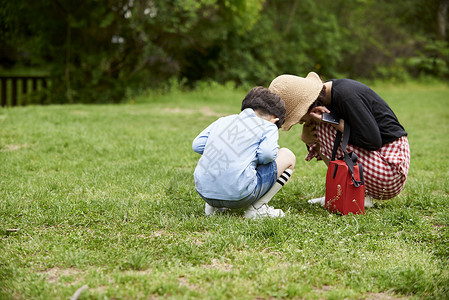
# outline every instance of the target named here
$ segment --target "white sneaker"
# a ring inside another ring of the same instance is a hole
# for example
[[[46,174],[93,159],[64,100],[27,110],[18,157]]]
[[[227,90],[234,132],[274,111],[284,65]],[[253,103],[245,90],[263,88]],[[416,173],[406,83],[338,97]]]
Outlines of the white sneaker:
[[[308,200],[308,203],[313,204],[320,203],[323,207],[325,204],[325,197],[320,197],[322,198],[316,198]],[[374,203],[373,204],[373,199],[371,196],[367,195],[365,197],[364,206],[368,208],[369,208],[373,207]]]
[[[371,196],[367,195],[365,197],[364,206],[367,208],[372,208],[374,204],[373,199]]]
[[[212,206],[207,203],[205,203],[205,212],[206,216],[210,216],[216,214],[220,214],[225,212],[229,210],[229,208],[217,208]]]
[[[273,207],[266,205],[268,204],[263,204],[262,206],[257,209],[252,205],[248,208],[246,209],[245,214],[245,218],[252,219],[262,218],[267,217],[273,217],[277,218],[278,217],[282,217],[286,214],[280,209],[274,209]]]
[[[322,198],[316,198],[308,200],[308,203],[313,204],[319,203],[320,204],[323,206],[325,205],[325,197],[320,197]]]

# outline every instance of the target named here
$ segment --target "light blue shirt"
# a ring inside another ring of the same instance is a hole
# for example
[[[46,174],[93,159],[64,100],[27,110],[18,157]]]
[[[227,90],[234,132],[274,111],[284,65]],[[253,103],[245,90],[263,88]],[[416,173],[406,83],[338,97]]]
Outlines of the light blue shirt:
[[[279,135],[277,126],[272,123],[257,116],[252,109],[248,108],[238,114],[220,118],[211,124],[198,135],[193,142],[192,149],[202,155],[194,172],[196,190],[203,196],[210,199],[225,200],[240,200],[249,195],[255,188],[257,183],[256,170],[257,165],[270,163],[276,159],[279,149],[278,141]]]

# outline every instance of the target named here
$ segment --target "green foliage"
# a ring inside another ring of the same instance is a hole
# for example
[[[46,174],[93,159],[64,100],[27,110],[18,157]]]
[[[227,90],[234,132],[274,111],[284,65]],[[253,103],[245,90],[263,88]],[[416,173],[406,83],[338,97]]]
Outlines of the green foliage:
[[[449,222],[448,139],[444,138],[449,129],[448,100],[449,88],[442,84],[375,85],[374,89],[390,104],[407,131],[411,149],[411,167],[404,191],[392,201],[378,202],[363,215],[338,216],[330,213],[320,206],[307,203],[308,199],[323,195],[326,168],[322,162],[304,162],[306,150],[299,138],[299,126],[280,134],[280,145],[292,149],[297,157],[297,165],[290,181],[272,200],[272,205],[289,212],[283,219],[245,220],[239,210],[220,216],[204,217],[204,200],[195,193],[192,173],[200,156],[191,150],[191,142],[198,133],[218,117],[237,112],[247,90],[201,83],[195,91],[183,93],[175,80],[168,91],[162,95],[152,90],[129,103],[112,105],[28,106],[0,110],[0,299],[69,299],[81,286],[88,286],[79,299],[146,299],[157,298],[180,299],[379,299],[409,297],[413,299],[446,299],[449,291]]]
[[[0,0],[0,61],[3,68],[39,68],[50,71],[54,84],[50,92],[53,103],[108,103],[121,101],[129,95],[166,85],[168,80],[179,80],[189,87],[194,87],[201,81],[233,82],[238,85],[267,85],[277,74],[288,73],[304,76],[312,70],[327,78],[335,77],[405,79],[424,75],[442,78],[449,78],[448,37],[439,32],[439,27],[449,28],[448,11],[443,8],[443,0],[376,1],[372,0],[216,0],[124,1],[120,0],[72,1],[66,0],[14,1]],[[437,13],[443,13],[442,24],[437,21]]]
[[[424,44],[420,50],[415,52],[415,56],[405,59],[405,65],[410,71],[416,75],[435,75],[441,78],[449,78],[449,43],[445,41],[432,41]]]

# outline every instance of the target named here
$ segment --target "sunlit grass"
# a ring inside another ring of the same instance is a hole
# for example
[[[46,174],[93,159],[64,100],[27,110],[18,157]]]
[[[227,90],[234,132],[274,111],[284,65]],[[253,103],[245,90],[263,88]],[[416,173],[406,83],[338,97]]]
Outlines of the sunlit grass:
[[[93,299],[178,298],[240,299],[273,298],[351,299],[411,296],[418,298],[446,298],[449,292],[449,207],[449,147],[449,87],[440,84],[427,87],[411,84],[401,88],[378,85],[376,89],[392,107],[408,132],[412,156],[409,178],[403,193],[392,201],[378,203],[363,216],[335,216],[319,206],[307,204],[307,199],[324,195],[325,167],[323,163],[303,161],[307,149],[299,140],[299,127],[281,133],[280,144],[293,150],[298,158],[297,168],[291,180],[272,201],[273,205],[289,212],[284,219],[245,220],[239,210],[227,215],[207,218],[203,214],[203,201],[195,194],[192,173],[199,157],[191,149],[191,141],[203,128],[220,116],[238,112],[245,91],[216,86],[189,93],[174,91],[166,95],[150,95],[134,99],[131,104],[100,106],[83,105],[9,108],[0,111],[0,299],[68,299],[80,286],[89,285],[80,297]]]

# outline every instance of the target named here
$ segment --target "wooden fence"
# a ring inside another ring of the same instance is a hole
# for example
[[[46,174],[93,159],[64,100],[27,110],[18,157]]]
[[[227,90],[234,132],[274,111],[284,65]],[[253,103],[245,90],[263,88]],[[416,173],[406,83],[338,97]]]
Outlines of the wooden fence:
[[[47,88],[48,81],[48,77],[44,76],[0,76],[1,86],[0,85],[1,95],[1,107],[4,107],[8,105],[13,106],[19,105],[19,99],[21,105],[25,105],[24,96],[32,92],[45,89]]]

